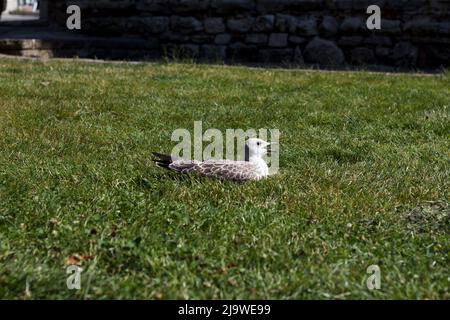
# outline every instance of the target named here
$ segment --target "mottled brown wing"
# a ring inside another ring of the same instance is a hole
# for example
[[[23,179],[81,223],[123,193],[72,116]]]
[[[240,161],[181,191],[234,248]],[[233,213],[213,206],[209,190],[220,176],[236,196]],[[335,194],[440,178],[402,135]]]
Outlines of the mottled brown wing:
[[[258,175],[255,167],[252,163],[244,161],[215,160],[208,160],[197,165],[194,169],[194,171],[206,176],[213,177],[225,180],[243,181],[248,180],[258,180]]]
[[[195,160],[187,160],[179,159],[181,160],[176,160],[171,163],[168,167],[171,169],[181,173],[190,173],[194,171],[196,171],[196,167],[200,164],[200,162]]]

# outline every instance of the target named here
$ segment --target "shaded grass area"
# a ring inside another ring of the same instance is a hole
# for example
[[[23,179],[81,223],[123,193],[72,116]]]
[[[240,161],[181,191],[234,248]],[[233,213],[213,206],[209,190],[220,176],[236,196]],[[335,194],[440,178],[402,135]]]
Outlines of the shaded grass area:
[[[79,62],[33,62],[0,60],[0,297],[25,299],[48,298],[141,298],[145,299],[202,298],[273,298],[277,299],[348,298],[449,298],[449,232],[448,208],[450,172],[450,78],[448,73],[434,76],[392,75],[358,72],[328,72],[272,70],[185,64],[151,64],[133,65],[87,64]],[[203,128],[277,128],[281,130],[280,172],[267,180],[242,184],[190,178],[175,178],[150,162],[150,151],[170,151],[174,144],[169,140],[175,128],[192,129],[195,120],[203,120]],[[67,290],[66,264],[74,262],[83,266],[81,290]],[[367,266],[378,264],[381,270],[381,290],[369,291],[366,286]]]

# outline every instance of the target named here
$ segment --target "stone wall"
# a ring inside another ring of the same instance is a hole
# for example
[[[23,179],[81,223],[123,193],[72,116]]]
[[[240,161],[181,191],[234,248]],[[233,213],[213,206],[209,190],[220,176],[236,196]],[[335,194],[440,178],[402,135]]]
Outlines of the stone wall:
[[[138,38],[147,40],[149,44],[148,55],[155,58],[167,55],[213,61],[222,60],[229,62],[312,64],[335,67],[381,65],[405,68],[433,68],[450,65],[450,0],[109,0],[76,0],[70,1],[56,0],[49,3],[49,21],[62,29],[66,24],[66,7],[71,4],[78,4],[82,10],[82,33],[93,36]],[[380,5],[382,18],[381,30],[368,30],[366,26],[367,7],[372,4]]]

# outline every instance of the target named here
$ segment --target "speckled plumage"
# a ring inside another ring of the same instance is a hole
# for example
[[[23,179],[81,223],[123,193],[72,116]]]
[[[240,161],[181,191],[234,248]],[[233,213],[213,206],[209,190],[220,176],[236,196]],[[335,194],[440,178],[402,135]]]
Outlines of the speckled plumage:
[[[249,139],[246,145],[249,150],[249,156],[247,161],[219,160],[210,160],[202,161],[179,159],[173,159],[171,156],[157,153],[152,153],[156,158],[154,160],[157,166],[162,167],[177,172],[185,174],[195,174],[225,180],[239,181],[258,180],[265,178],[268,174],[268,167],[262,157],[267,151],[265,148],[270,144],[260,139]]]

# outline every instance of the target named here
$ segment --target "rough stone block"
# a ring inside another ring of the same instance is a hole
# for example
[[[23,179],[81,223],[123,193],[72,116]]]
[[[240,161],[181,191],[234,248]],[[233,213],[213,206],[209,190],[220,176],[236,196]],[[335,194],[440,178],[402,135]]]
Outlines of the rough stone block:
[[[180,47],[180,53],[181,57],[186,58],[197,58],[199,55],[200,50],[200,46],[195,44],[185,44],[181,46]]]
[[[293,60],[293,61],[295,64],[302,65],[304,64],[304,60],[302,52],[299,46],[298,46],[294,49]]]
[[[376,56],[383,58],[388,57],[390,54],[391,50],[390,48],[378,46],[377,48],[376,46],[375,52]]]
[[[374,50],[364,47],[360,47],[352,50],[351,49],[350,56],[350,61],[352,64],[361,65],[376,64],[377,60],[373,51]]]
[[[371,5],[377,5],[383,10],[384,5],[386,1],[386,0],[353,0],[352,3],[352,9],[355,11],[365,12],[367,8]],[[399,0],[395,0],[393,1],[397,1]],[[392,0],[387,0],[389,1],[391,1]]]
[[[189,36],[187,35],[176,32],[169,31],[164,33],[159,36],[160,39],[165,42],[169,42],[182,43],[189,42]]]
[[[331,9],[333,9],[341,12],[344,11],[348,11],[353,9],[353,0],[341,0],[337,1],[327,1],[327,6]]]
[[[292,62],[293,54],[293,49],[289,48],[285,48],[287,49],[264,49],[260,50],[258,56],[258,60],[263,62],[282,63],[287,63]]]
[[[253,31],[258,32],[268,32],[273,30],[275,21],[275,16],[273,15],[264,15],[256,18],[253,25]]]
[[[230,58],[235,61],[252,62],[254,62],[258,59],[257,54],[257,49],[256,45],[253,45],[245,44],[241,42],[234,42],[236,43],[231,44],[229,48],[230,48]]]
[[[426,50],[425,50],[428,66],[438,67],[447,66],[449,65],[450,57],[450,48],[449,46],[437,45],[429,45],[431,46],[427,46]]]
[[[343,64],[345,60],[344,55],[342,51],[334,42],[318,38],[316,38],[311,41],[307,45],[304,50],[304,55],[305,61],[322,65],[333,66],[339,66]]]
[[[276,16],[276,20],[275,25],[277,30],[281,32],[285,32],[294,33],[296,30],[297,26],[297,22],[296,17],[289,15],[281,14],[277,14]]]
[[[300,17],[296,19],[296,24],[295,33],[302,36],[313,36],[318,35],[317,20],[314,18],[304,17]]]
[[[165,0],[169,3],[171,11],[175,13],[189,12],[202,11],[208,9],[210,2],[209,0]]]
[[[220,34],[216,35],[215,40],[215,44],[222,45],[224,45],[230,43],[231,39],[231,35],[227,33],[222,33],[224,34]]]
[[[139,11],[153,12],[164,13],[169,13],[170,11],[170,5],[169,1],[165,0],[149,0],[145,1],[140,1],[136,3],[136,9]]]
[[[362,36],[342,36],[338,41],[339,46],[346,47],[354,47],[359,45],[363,43],[364,39]]]
[[[227,26],[230,31],[236,32],[240,32],[244,33],[249,31],[251,29],[253,22],[253,18],[249,17],[245,17],[247,18],[237,18],[239,19],[233,18],[228,20],[227,22]]]
[[[392,50],[389,58],[393,60],[395,64],[400,67],[406,67],[408,68],[416,66],[418,57],[418,48],[408,42],[398,42]]]
[[[193,43],[204,44],[212,43],[215,39],[215,36],[210,34],[195,34],[191,36],[190,39]]]
[[[172,16],[171,19],[171,26],[174,31],[179,32],[185,34],[201,31],[203,30],[203,26],[202,22],[197,19],[193,17],[188,17]]]
[[[364,39],[363,43],[371,45],[392,46],[392,41],[390,37],[384,36],[378,36],[374,34],[371,35]]]
[[[168,17],[160,16],[154,16],[156,17],[152,17],[151,20],[150,26],[149,28],[151,33],[161,33],[167,31],[169,27],[169,19]]]
[[[362,31],[362,30],[366,29],[364,22],[363,24],[363,19],[358,17],[350,17],[345,19],[342,23],[340,27],[340,31],[345,33]]]
[[[439,31],[437,31],[441,34],[448,35],[450,35],[450,22],[441,22],[439,25]]]
[[[435,34],[433,33],[439,32],[439,23],[427,17],[428,18],[424,18],[416,19],[406,22],[404,26],[404,31],[413,35],[424,35]]]
[[[255,6],[255,0],[211,0],[211,7],[215,9],[217,13],[221,14],[222,13],[228,13],[237,12],[242,13],[240,12],[252,10]]]
[[[329,16],[325,16],[322,21],[319,28],[321,34],[325,36],[331,36],[336,34],[339,30],[339,24],[335,17]]]
[[[303,11],[318,10],[322,9],[325,3],[325,0],[280,0],[276,1],[272,0],[257,0],[256,10],[260,12],[269,12],[292,11]]]
[[[379,30],[380,32],[388,34],[400,34],[401,32],[401,24],[400,20],[396,20],[382,19],[381,22],[381,30]]]
[[[245,42],[251,44],[267,44],[268,38],[269,37],[265,34],[257,33],[255,34],[247,34],[245,38]]]
[[[226,59],[226,46],[218,45],[202,45],[201,47],[200,54],[201,58],[203,58],[210,61],[222,61]]]
[[[272,47],[283,47],[287,46],[288,34],[286,33],[271,33],[269,39],[269,46]]]
[[[207,18],[206,20],[205,18],[204,24],[205,32],[213,34],[221,33],[225,31],[226,27],[225,28],[225,24],[222,18]]]
[[[302,44],[306,42],[307,40],[306,38],[298,36],[293,35],[289,35],[288,41],[291,43],[296,44]]]

